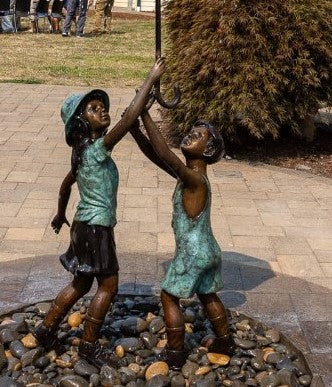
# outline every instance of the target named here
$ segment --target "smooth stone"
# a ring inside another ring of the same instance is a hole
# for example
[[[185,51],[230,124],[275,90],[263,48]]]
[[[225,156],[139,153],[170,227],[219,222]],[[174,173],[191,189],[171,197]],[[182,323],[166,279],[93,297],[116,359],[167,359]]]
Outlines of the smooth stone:
[[[251,364],[253,368],[257,371],[263,371],[266,367],[263,358],[259,357],[255,357],[251,359]]]
[[[112,387],[115,385],[121,384],[120,378],[116,370],[109,366],[105,365],[101,368],[100,373],[100,381],[103,387]]]
[[[151,349],[157,345],[158,341],[158,337],[150,332],[142,332],[140,335],[140,337],[144,345],[147,349]]]
[[[50,363],[50,359],[46,356],[41,356],[43,357],[40,357],[36,360],[35,365],[35,366],[39,368],[43,368],[47,367]]]
[[[231,387],[233,385],[233,381],[232,381],[228,379],[224,379],[222,382],[224,386],[229,387]]]
[[[300,385],[297,381],[297,379],[295,375],[295,372],[290,370],[285,369],[281,369],[283,370],[278,371],[277,376],[278,376],[278,380],[280,384],[288,385],[294,387],[300,387]]]
[[[271,374],[266,376],[261,380],[260,385],[262,387],[275,387],[279,385],[279,379],[277,374]]]
[[[90,387],[98,387],[100,384],[100,376],[97,374],[92,374],[90,377],[89,381],[92,386]]]
[[[247,383],[243,383],[242,381],[238,380],[234,380],[232,387],[243,387],[247,386]]]
[[[148,323],[143,319],[139,317],[129,317],[124,320],[121,329],[122,332],[127,335],[133,335],[135,336],[144,331],[148,327]]]
[[[29,349],[25,348],[23,344],[18,340],[14,340],[16,341],[11,342],[9,346],[10,352],[11,350],[12,355],[20,359],[23,355],[29,351]]]
[[[158,332],[165,327],[165,325],[164,321],[162,317],[157,317],[151,321],[149,328],[150,332],[153,334]]]
[[[71,313],[68,318],[67,322],[70,327],[72,328],[79,327],[83,320],[81,315],[79,311],[73,313]]]
[[[167,339],[162,339],[158,341],[156,345],[157,348],[164,348],[167,344]]]
[[[216,385],[216,384],[215,380],[203,379],[204,380],[199,380],[194,383],[194,386],[197,387],[215,387]]]
[[[184,364],[182,368],[182,372],[183,376],[187,379],[193,375],[194,375],[197,370],[199,367],[200,366],[196,363],[192,362],[188,360],[187,360],[185,364]]]
[[[164,375],[156,375],[151,378],[151,379],[147,381],[146,386],[147,387],[168,387],[170,384],[170,379],[168,376]]]
[[[312,378],[308,375],[303,375],[299,377],[299,381],[301,385],[306,386],[310,386]]]
[[[280,334],[277,330],[273,329],[268,329],[265,334],[266,338],[268,338],[273,343],[278,343],[280,340]]]
[[[256,375],[255,379],[258,383],[262,383],[261,382],[268,374],[268,372],[267,371],[264,371],[260,372]]]
[[[7,370],[14,372],[14,371],[18,371],[22,369],[22,364],[19,359],[18,359],[14,357],[9,357],[11,358],[8,358]]]
[[[208,374],[211,370],[211,368],[207,366],[203,366],[203,367],[198,368],[195,373],[195,375],[204,375]]]
[[[157,375],[164,375],[164,376],[168,375],[169,369],[169,367],[167,363],[162,361],[158,361],[154,363],[153,363],[147,367],[145,374],[145,377],[147,381]]]
[[[266,358],[266,362],[270,364],[276,364],[282,361],[284,357],[283,355],[278,352],[271,352],[273,353],[269,353]]]
[[[16,381],[10,377],[6,376],[0,376],[0,387],[24,387],[24,383],[17,381]]]
[[[142,358],[145,359],[151,356],[154,353],[150,350],[146,349],[140,349],[142,350],[137,350],[135,353]]]
[[[117,371],[119,375],[121,383],[125,385],[132,381],[134,381],[136,378],[136,374],[134,371],[127,367],[120,367]]]
[[[47,314],[51,306],[51,303],[43,302],[42,303],[38,303],[35,305],[35,309],[39,315],[41,315],[43,317]]]
[[[239,347],[243,349],[250,349],[255,347],[255,342],[251,341],[252,340],[241,339],[234,337],[235,344]]]
[[[229,363],[230,359],[231,358],[227,355],[216,353],[208,353],[207,356],[208,361],[212,364],[217,364],[223,366],[227,365]]]
[[[126,352],[134,352],[142,347],[142,344],[140,340],[136,338],[132,337],[128,337],[130,338],[122,338],[118,339],[115,343],[115,346],[120,345],[121,345]]]
[[[144,387],[146,386],[145,382],[141,379],[136,379],[138,380],[130,382],[125,386],[128,387]]]
[[[94,374],[98,373],[98,369],[94,366],[88,363],[86,360],[82,359],[78,361],[77,361],[74,366],[74,371],[79,375],[84,377],[88,377]]]
[[[177,374],[173,376],[172,375],[171,382],[171,387],[181,387],[185,386],[186,382],[185,379],[182,374]]]
[[[7,328],[6,328],[0,331],[0,341],[4,344],[9,344],[13,341],[17,340],[20,338],[20,334]]]
[[[24,336],[21,340],[22,344],[27,348],[29,349],[33,349],[37,347],[38,345],[38,343],[34,336],[33,337],[32,333],[27,334],[29,335]]]
[[[33,349],[29,351],[22,355],[21,359],[22,365],[22,367],[24,367],[28,365],[34,364],[35,361],[40,357],[42,353],[42,349],[39,347],[40,348]]]
[[[243,362],[241,358],[236,357],[232,357],[230,361],[230,365],[232,366],[234,365],[241,366]]]
[[[239,366],[232,366],[228,367],[227,375],[230,377],[230,376],[239,374],[241,370]]]
[[[194,309],[190,307],[189,307],[187,308],[186,308],[183,315],[184,317],[185,322],[190,323],[194,323],[196,319],[196,313]]]
[[[257,385],[257,384],[256,380],[252,378],[248,378],[246,381],[246,385],[249,386],[256,387]]]
[[[7,366],[8,362],[5,351],[3,344],[0,341],[0,370],[1,372],[3,368]]]
[[[29,316],[27,313],[22,313],[19,312],[15,313],[11,315],[11,319],[19,323],[21,323],[26,320]]]
[[[78,375],[65,375],[59,379],[58,386],[61,387],[89,387],[89,383],[82,377]]]
[[[286,356],[276,364],[276,368],[279,370],[283,370],[283,369],[291,371],[295,371],[298,372],[298,370],[296,366],[292,361],[290,357]]]
[[[141,369],[141,367],[136,363],[130,363],[128,366],[128,368],[136,374],[140,373]]]
[[[124,348],[120,345],[118,345],[117,347],[116,345],[115,352],[116,356],[120,358],[123,358],[125,354],[125,352]]]

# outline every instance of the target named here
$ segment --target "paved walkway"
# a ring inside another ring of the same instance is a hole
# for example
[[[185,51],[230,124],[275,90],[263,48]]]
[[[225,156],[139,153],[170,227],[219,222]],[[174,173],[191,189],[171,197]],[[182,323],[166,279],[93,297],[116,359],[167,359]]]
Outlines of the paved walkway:
[[[210,168],[209,175],[213,190],[213,223],[215,234],[224,249],[224,275],[225,287],[221,294],[227,306],[240,310],[285,332],[301,350],[305,352],[312,368],[322,375],[327,386],[332,384],[332,230],[332,180],[264,165],[254,165],[243,162],[225,160]],[[63,127],[59,112],[64,97],[80,88],[40,85],[0,84],[0,313],[23,304],[53,298],[70,277],[58,263],[58,254],[64,252],[68,244],[68,226],[56,237],[49,223],[56,211],[57,193],[62,179],[69,169],[70,151],[63,139]],[[112,152],[120,172],[118,220],[116,235],[121,274],[121,293],[148,294],[158,291],[159,280],[163,275],[166,262],[171,258],[174,247],[171,225],[171,197],[175,182],[144,158],[129,135]],[[134,94],[129,90],[110,89],[112,120],[116,122]],[[69,204],[68,219],[73,216],[78,196],[75,190]]]

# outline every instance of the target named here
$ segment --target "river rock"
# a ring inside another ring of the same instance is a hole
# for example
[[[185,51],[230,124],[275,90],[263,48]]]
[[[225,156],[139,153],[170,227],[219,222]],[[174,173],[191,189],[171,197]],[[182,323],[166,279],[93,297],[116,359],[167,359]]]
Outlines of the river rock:
[[[121,384],[120,378],[117,371],[113,368],[109,366],[105,365],[101,368],[100,375],[100,381],[103,387],[112,387],[115,385]]]
[[[38,358],[35,363],[35,366],[39,368],[43,368],[47,367],[50,363],[50,359],[46,356],[42,356]]]
[[[7,328],[5,328],[0,331],[0,342],[2,342],[4,344],[9,344],[13,341],[17,340],[20,338],[20,334]]]
[[[199,368],[195,371],[195,375],[204,375],[208,374],[211,370],[211,368],[207,366],[204,366]]]
[[[79,375],[84,377],[88,377],[93,374],[98,373],[98,369],[94,366],[88,363],[86,360],[82,359],[76,362],[74,366],[74,371]]]
[[[9,357],[11,358],[8,358],[7,370],[9,370],[13,372],[18,371],[22,369],[22,364],[19,359],[18,359],[14,357]]]
[[[123,323],[121,326],[121,331],[125,334],[131,336],[135,336],[144,331],[148,327],[148,323],[143,319],[139,317],[129,317],[123,321]]]
[[[241,348],[246,349],[250,349],[255,347],[255,342],[250,340],[242,339],[239,338],[235,336],[234,339],[236,345]]]
[[[16,381],[12,378],[7,376],[0,376],[0,387],[24,387],[24,384],[18,381]]]
[[[80,326],[81,323],[82,325],[83,320],[81,315],[79,311],[77,311],[75,312],[70,314],[67,321],[68,325],[72,328],[75,328]]]
[[[146,387],[168,387],[170,384],[170,379],[168,376],[162,375],[156,375],[146,382]]]
[[[156,346],[158,341],[158,337],[150,332],[142,332],[140,335],[140,337],[146,348],[151,349]]]
[[[40,347],[31,350],[22,355],[21,359],[22,365],[23,368],[27,366],[27,365],[31,365],[39,358],[42,353],[42,349]]]
[[[29,349],[33,349],[37,347],[38,345],[38,343],[36,339],[32,334],[32,333],[27,334],[29,335],[24,336],[21,340],[22,344],[27,348]]]
[[[216,353],[208,353],[207,355],[208,361],[212,364],[217,364],[223,366],[227,365],[229,363],[230,359],[231,358],[227,355]]]
[[[270,364],[276,364],[280,362],[284,357],[283,355],[278,352],[272,352],[268,354],[266,358],[266,362]]]
[[[14,340],[16,341],[11,342],[9,346],[10,352],[11,350],[12,355],[20,359],[21,359],[22,356],[30,350],[26,348],[25,348],[23,344],[18,340]]]
[[[35,309],[40,316],[44,317],[48,312],[51,306],[51,303],[47,302],[41,302],[43,303],[38,303],[35,305]]]
[[[118,370],[118,372],[121,382],[123,385],[127,385],[130,382],[135,380],[136,378],[136,373],[128,367],[120,367]]]
[[[166,362],[160,361],[156,361],[158,362],[153,363],[147,368],[145,373],[145,377],[147,381],[157,375],[168,375],[169,369],[169,368]]]
[[[182,387],[186,385],[185,379],[182,374],[179,373],[173,376],[172,375],[171,382],[171,387]]]
[[[149,328],[150,332],[153,334],[158,332],[165,327],[165,325],[164,321],[162,317],[157,317],[151,321]]]
[[[2,369],[6,366],[8,362],[5,352],[3,344],[0,341],[0,371],[2,371]]]
[[[121,345],[126,352],[134,352],[142,347],[142,344],[140,340],[134,337],[131,337],[127,338],[123,338],[119,339],[115,342],[115,346]]]
[[[187,360],[185,364],[184,364],[182,368],[182,372],[183,376],[187,379],[193,375],[194,375],[197,370],[199,367],[199,365],[198,364],[191,361]]]
[[[82,377],[78,375],[66,375],[62,377],[59,380],[58,386],[61,387],[89,387],[89,383]]]
[[[273,329],[269,329],[268,331],[267,329],[265,336],[273,343],[278,343],[280,340],[280,334],[277,330]]]
[[[121,345],[117,345],[115,349],[115,353],[117,357],[118,356],[119,358],[123,358],[125,354],[125,350],[124,349]]]
[[[303,375],[299,377],[299,381],[301,385],[306,386],[310,386],[312,378],[308,375]]]

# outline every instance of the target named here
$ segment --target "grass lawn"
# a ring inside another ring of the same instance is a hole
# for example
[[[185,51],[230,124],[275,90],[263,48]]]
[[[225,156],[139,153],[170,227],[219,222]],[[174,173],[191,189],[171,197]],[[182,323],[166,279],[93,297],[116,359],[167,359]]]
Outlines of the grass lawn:
[[[83,39],[79,39],[74,36],[66,38],[56,34],[47,33],[48,22],[44,23],[41,19],[39,23],[44,33],[34,34],[27,32],[21,32],[17,34],[0,34],[0,82],[39,83],[67,85],[121,87],[131,87],[139,85],[154,62],[154,20],[113,20],[113,29],[111,34],[98,36],[89,36]],[[93,17],[88,17],[85,32],[89,33],[92,28]]]

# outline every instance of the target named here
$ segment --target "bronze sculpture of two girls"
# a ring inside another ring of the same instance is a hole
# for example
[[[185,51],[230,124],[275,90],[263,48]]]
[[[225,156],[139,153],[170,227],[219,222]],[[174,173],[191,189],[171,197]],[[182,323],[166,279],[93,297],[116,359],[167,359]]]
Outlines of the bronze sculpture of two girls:
[[[150,116],[147,107],[150,92],[153,85],[160,79],[165,67],[163,59],[158,59],[150,71],[142,86],[118,123],[107,133],[110,122],[109,110],[110,106],[108,95],[104,91],[96,89],[86,93],[76,93],[66,99],[60,112],[65,125],[65,135],[67,144],[72,147],[71,169],[64,179],[60,188],[57,214],[51,224],[57,234],[64,223],[70,225],[65,215],[72,184],[77,183],[80,199],[70,230],[70,244],[68,250],[59,258],[64,268],[73,274],[73,280],[57,296],[42,323],[34,329],[33,334],[41,345],[50,348],[56,346],[58,326],[73,305],[90,290],[95,277],[99,285],[86,314],[83,335],[79,345],[79,356],[100,367],[104,364],[116,365],[117,359],[113,353],[99,344],[98,339],[102,324],[118,289],[118,264],[114,240],[114,228],[116,221],[117,190],[119,177],[117,167],[110,156],[112,149],[129,130],[140,148],[149,159],[178,180],[173,198],[173,227],[176,244],[175,255],[161,284],[161,299],[164,311],[168,344],[161,356],[173,369],[180,369],[186,360],[184,345],[184,320],[179,307],[179,299],[198,295],[213,326],[216,336],[209,349],[213,352],[232,354],[234,350],[234,342],[229,331],[226,311],[216,293],[221,289],[221,250],[213,235],[210,224],[211,190],[207,175],[207,165],[219,161],[224,151],[222,138],[216,129],[206,121],[198,121],[181,143],[181,149],[185,158],[185,164],[170,150]],[[149,138],[140,131],[138,119],[140,115]]]

